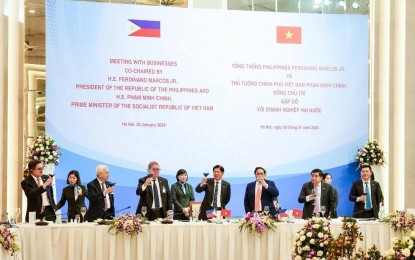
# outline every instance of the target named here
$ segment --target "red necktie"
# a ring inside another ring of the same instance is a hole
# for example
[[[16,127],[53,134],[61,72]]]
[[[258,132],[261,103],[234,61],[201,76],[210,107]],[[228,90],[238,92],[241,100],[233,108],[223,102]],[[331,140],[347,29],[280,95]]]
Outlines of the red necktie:
[[[260,203],[261,199],[262,190],[262,186],[258,184],[258,185],[255,198],[255,210],[256,212],[261,211]]]

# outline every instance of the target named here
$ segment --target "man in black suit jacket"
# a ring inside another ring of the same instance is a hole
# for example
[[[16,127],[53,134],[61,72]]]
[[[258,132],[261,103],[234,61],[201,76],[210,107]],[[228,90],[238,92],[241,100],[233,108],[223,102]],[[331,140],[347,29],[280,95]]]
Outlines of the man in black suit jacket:
[[[21,186],[27,198],[27,208],[25,217],[25,221],[29,223],[29,212],[36,212],[36,219],[40,219],[44,218],[49,221],[56,221],[55,211],[54,210],[56,207],[53,195],[53,191],[51,185],[53,178],[49,176],[43,175],[43,165],[41,161],[37,160],[34,160],[28,163],[28,169],[30,174],[21,182]]]
[[[110,182],[107,181],[109,177],[109,168],[105,165],[98,165],[96,168],[96,176],[98,177],[87,184],[89,204],[89,208],[84,218],[90,222],[92,222],[98,218],[105,219],[111,219],[115,216],[114,197],[113,193],[114,189]]]
[[[267,206],[269,207],[269,213],[274,217],[276,213],[275,205],[274,207],[273,199],[279,197],[279,192],[273,181],[266,180],[266,170],[261,167],[256,167],[254,172],[256,180],[255,182],[252,182],[247,185],[244,200],[245,213],[263,211],[264,207]],[[256,205],[257,188],[261,189],[258,195],[259,196],[258,205]]]
[[[199,193],[204,191],[205,195],[201,205],[200,210],[199,219],[206,220],[207,216],[206,211],[212,209],[216,209],[218,210],[225,209],[226,205],[230,200],[231,193],[231,189],[230,184],[222,179],[224,172],[224,167],[220,166],[221,165],[217,165],[213,167],[213,174],[214,178],[203,178],[200,184],[196,187],[195,191]],[[216,200],[214,197],[216,184],[218,188],[216,194]]]
[[[361,179],[353,183],[349,195],[349,200],[355,203],[353,213],[353,217],[358,218],[379,218],[378,212],[379,214],[380,203],[383,202],[383,196],[381,188],[378,182],[371,180],[372,171],[370,165],[363,165],[360,167],[361,173]]]
[[[334,206],[334,194],[331,185],[326,183],[322,182],[323,172],[319,169],[314,169],[311,173],[311,181],[303,184],[301,191],[298,198],[298,203],[304,203],[303,209],[303,213],[302,218],[305,219],[310,218],[315,215],[320,217],[322,212],[321,210],[321,206],[325,206],[326,210],[323,217],[331,217]]]
[[[158,163],[154,161],[149,163],[147,171],[148,171],[148,175],[144,177],[139,179],[138,186],[136,190],[136,194],[140,196],[139,202],[137,207],[136,214],[141,214],[143,205],[148,209],[145,215],[149,220],[153,220],[159,218],[166,218],[168,210],[172,210],[172,203],[171,194],[169,186],[167,179],[163,178],[159,176],[161,170]]]

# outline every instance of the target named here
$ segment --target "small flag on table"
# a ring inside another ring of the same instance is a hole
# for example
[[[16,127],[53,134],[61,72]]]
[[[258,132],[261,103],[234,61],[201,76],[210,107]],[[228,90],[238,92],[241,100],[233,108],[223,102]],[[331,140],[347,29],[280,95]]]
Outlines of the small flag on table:
[[[227,218],[231,217],[231,211],[226,209],[222,209],[221,212],[221,216]]]
[[[216,215],[212,213],[215,211],[212,209],[211,210],[207,210],[206,213],[208,219],[210,219],[214,217],[216,217]]]
[[[288,214],[286,213],[287,209],[280,209],[279,213],[280,211],[279,216],[282,217],[288,217]]]
[[[298,209],[293,209],[293,211],[292,215],[296,218],[301,218],[303,213],[302,210]]]

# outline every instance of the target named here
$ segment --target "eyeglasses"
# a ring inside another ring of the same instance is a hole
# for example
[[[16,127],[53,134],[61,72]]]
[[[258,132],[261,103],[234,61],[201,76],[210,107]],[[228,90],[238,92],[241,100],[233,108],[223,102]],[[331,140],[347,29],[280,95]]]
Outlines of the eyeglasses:
[[[159,168],[153,168],[152,171],[155,172],[159,172],[162,170]]]

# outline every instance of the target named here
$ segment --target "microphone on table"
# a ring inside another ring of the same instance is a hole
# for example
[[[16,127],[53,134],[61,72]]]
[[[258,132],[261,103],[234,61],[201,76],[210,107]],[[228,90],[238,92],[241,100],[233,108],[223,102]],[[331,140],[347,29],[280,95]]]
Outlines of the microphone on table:
[[[113,215],[114,218],[115,216],[115,214],[120,212],[131,208],[131,206],[127,206],[129,207],[124,208],[114,212],[115,213],[111,213],[104,216],[103,219],[107,219],[105,218],[109,217]]]

